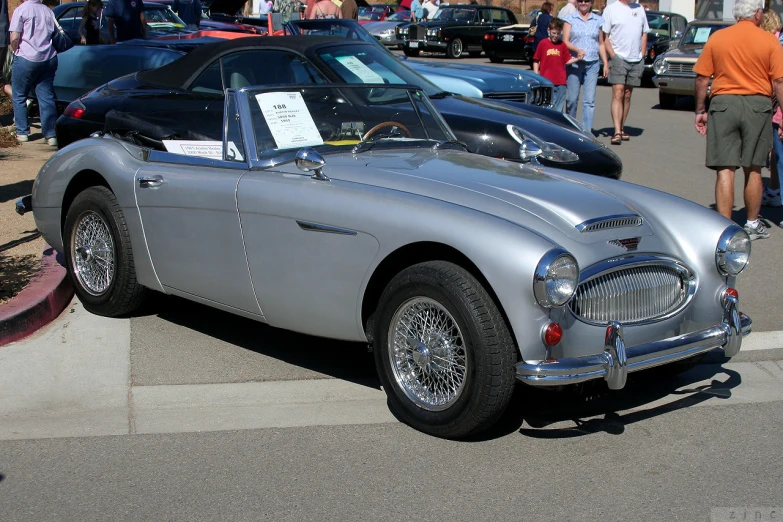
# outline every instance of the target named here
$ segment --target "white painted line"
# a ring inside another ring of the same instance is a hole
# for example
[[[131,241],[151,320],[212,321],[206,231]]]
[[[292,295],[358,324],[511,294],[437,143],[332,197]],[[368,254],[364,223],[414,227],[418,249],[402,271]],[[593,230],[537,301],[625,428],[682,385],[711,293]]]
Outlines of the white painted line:
[[[753,332],[742,340],[741,352],[783,348],[783,331],[765,331],[761,332]]]

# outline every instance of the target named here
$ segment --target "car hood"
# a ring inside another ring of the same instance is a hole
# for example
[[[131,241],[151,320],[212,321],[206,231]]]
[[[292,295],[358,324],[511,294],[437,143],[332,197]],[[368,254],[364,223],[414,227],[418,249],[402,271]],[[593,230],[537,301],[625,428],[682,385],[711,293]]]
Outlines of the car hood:
[[[677,58],[690,58],[697,59],[701,53],[703,49],[703,45],[685,45],[680,47],[672,49],[666,52],[666,57]]]
[[[373,34],[377,34],[384,30],[389,29],[394,29],[396,26],[407,22],[397,22],[375,21],[364,23],[363,27],[369,32]]]
[[[436,62],[427,62],[409,59],[404,62],[420,74],[430,73],[439,75],[458,78],[468,82],[480,89],[483,93],[503,92],[519,90],[523,92],[529,92],[532,88],[542,86],[553,86],[552,82],[539,75],[509,68]]]
[[[526,110],[518,106],[511,106],[502,102],[478,98],[471,98],[459,96],[450,96],[440,99],[433,100],[433,104],[448,122],[451,117],[469,117],[488,122],[487,128],[475,129],[479,133],[490,133],[490,128],[499,125],[515,125],[528,132],[548,142],[556,143],[578,154],[604,147],[598,140],[579,131],[575,128],[556,124],[551,120],[540,117],[537,113]]]
[[[466,207],[510,221],[553,237],[552,231],[542,230],[542,221],[573,240],[583,244],[606,241],[606,234],[599,232],[586,234],[579,231],[577,226],[587,221],[604,217],[639,213],[631,204],[608,192],[564,172],[532,164],[524,165],[454,150],[434,152],[428,149],[400,152],[387,150],[375,150],[370,154],[327,156],[326,175],[339,179],[401,191]],[[652,235],[654,230],[646,223],[633,229],[633,236]],[[616,230],[606,232],[616,235]]]

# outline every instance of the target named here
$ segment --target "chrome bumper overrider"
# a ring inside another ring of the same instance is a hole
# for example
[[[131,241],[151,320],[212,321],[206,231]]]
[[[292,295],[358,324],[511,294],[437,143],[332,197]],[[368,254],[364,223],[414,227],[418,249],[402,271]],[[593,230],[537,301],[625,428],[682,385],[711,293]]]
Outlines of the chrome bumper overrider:
[[[631,347],[626,347],[623,338],[623,326],[615,321],[607,327],[604,351],[596,355],[535,363],[521,363],[517,365],[517,378],[525,383],[537,386],[552,386],[573,384],[603,377],[610,389],[622,389],[626,384],[627,373],[662,365],[686,358],[717,348],[722,348],[727,357],[732,357],[739,352],[743,337],[751,332],[752,321],[748,316],[739,312],[737,299],[732,296],[725,296],[723,308],[723,320],[716,326],[695,332]]]

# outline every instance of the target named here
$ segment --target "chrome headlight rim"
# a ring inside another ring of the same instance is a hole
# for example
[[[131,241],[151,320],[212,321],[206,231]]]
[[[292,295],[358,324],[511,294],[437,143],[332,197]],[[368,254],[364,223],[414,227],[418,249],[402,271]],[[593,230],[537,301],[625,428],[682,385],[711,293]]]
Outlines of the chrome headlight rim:
[[[579,282],[579,266],[574,256],[566,250],[562,248],[554,248],[545,253],[539,262],[535,271],[533,284],[534,296],[538,305],[547,309],[558,308],[566,305],[572,299],[576,292]],[[570,294],[562,297],[558,299],[554,299],[550,294],[548,286],[552,279],[554,267],[563,260],[569,261],[573,264],[575,271],[572,287]]]
[[[541,157],[552,162],[566,164],[575,163],[580,160],[579,155],[558,144],[545,141],[537,136],[530,133],[513,124],[506,124],[507,131],[511,137],[521,145],[527,140],[533,141],[541,148],[542,152]]]
[[[735,277],[743,272],[749,263],[751,252],[751,242],[749,237],[745,230],[737,225],[732,225],[723,232],[720,237],[716,247],[715,257],[717,270],[721,275],[729,277]],[[741,251],[737,249],[737,243],[746,245],[745,259],[741,267],[737,269],[732,260],[730,255]]]
[[[654,73],[658,75],[665,73],[668,69],[668,63],[664,58],[660,57],[654,61],[653,66]]]

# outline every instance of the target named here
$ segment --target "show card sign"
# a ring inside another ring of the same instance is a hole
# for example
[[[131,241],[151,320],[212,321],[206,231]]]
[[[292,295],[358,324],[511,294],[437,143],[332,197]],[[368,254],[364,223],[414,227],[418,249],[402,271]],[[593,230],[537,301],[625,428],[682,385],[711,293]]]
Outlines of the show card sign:
[[[336,57],[336,60],[361,79],[362,83],[384,83],[383,78],[354,56],[343,56],[339,57]]]
[[[305,103],[300,92],[270,92],[257,94],[256,99],[269,128],[278,149],[285,149],[301,147],[323,145],[323,140]]]

